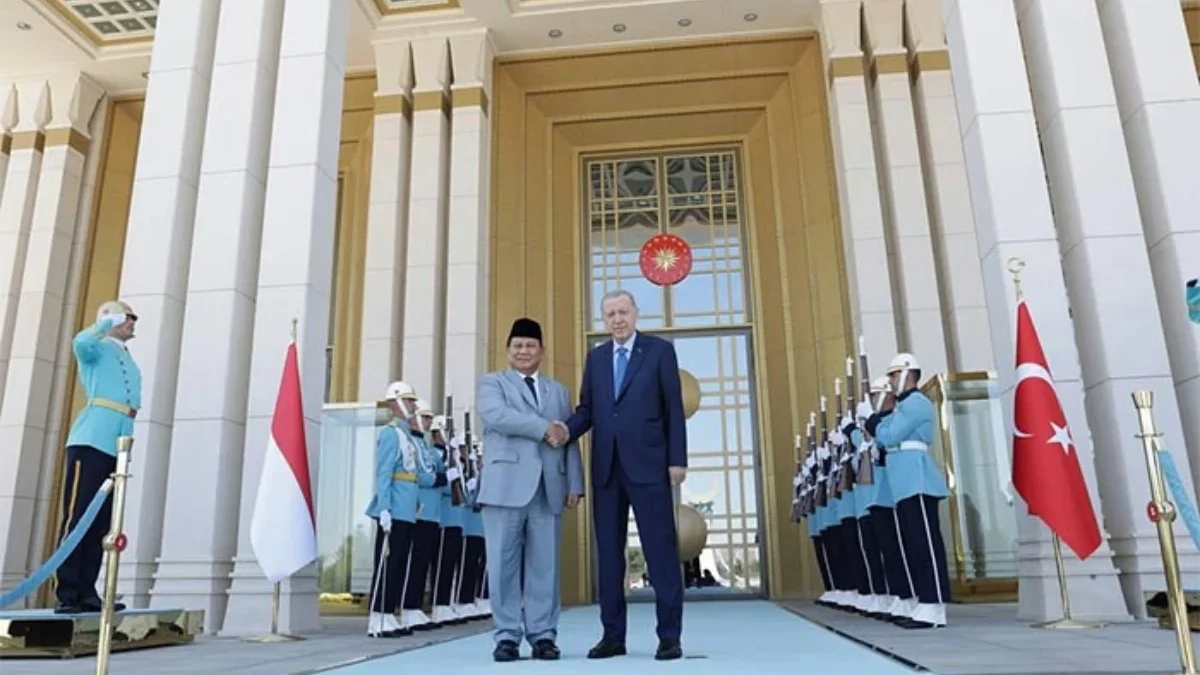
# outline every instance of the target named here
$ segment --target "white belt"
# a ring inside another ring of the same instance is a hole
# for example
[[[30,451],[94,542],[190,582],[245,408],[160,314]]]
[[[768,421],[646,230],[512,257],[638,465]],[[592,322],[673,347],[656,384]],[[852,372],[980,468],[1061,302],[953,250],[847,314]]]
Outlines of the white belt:
[[[913,440],[909,440],[907,441],[902,441],[899,446],[900,451],[901,450],[929,451],[929,445],[925,442]]]

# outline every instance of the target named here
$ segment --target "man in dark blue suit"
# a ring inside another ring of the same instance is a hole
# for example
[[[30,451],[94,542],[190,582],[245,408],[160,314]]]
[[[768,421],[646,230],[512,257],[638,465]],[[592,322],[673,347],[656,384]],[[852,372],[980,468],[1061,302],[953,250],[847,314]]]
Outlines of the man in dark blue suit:
[[[579,405],[566,424],[571,442],[591,430],[591,466],[594,522],[598,551],[598,584],[604,633],[599,643],[589,651],[588,658],[598,659],[624,655],[626,634],[625,561],[629,510],[632,505],[656,600],[659,646],[655,655],[657,660],[673,660],[683,656],[680,642],[684,591],[678,554],[673,487],[682,483],[686,476],[687,445],[678,361],[672,344],[658,337],[636,333],[637,305],[628,291],[613,291],[602,300],[602,315],[612,339],[591,350],[585,363]]]

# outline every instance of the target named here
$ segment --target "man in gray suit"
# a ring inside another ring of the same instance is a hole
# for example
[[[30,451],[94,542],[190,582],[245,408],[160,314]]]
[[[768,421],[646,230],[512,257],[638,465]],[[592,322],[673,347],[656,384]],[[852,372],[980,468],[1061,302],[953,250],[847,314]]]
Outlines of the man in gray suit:
[[[476,396],[477,411],[483,427],[483,464],[477,501],[482,507],[490,597],[495,629],[495,662],[517,661],[522,637],[532,645],[532,659],[557,660],[560,655],[556,642],[560,606],[559,569],[562,515],[565,508],[574,508],[584,494],[582,466],[577,444],[566,445],[566,429],[553,422],[570,417],[571,408],[567,390],[558,382],[538,372],[543,353],[541,326],[529,318],[515,320],[506,346],[510,369],[486,374],[479,380]]]

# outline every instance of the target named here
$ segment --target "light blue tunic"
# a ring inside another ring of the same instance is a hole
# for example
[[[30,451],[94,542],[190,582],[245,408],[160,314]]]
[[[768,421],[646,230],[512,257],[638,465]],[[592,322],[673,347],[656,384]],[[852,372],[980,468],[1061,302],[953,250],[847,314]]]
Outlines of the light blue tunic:
[[[840,501],[838,516],[839,521],[843,521],[847,519],[857,519],[856,507],[857,501],[856,495],[857,485],[851,483],[851,490],[843,492]],[[839,449],[839,455],[843,450]]]
[[[427,521],[441,524],[442,518],[442,488],[433,486],[432,480],[428,485],[422,485],[419,494],[419,501],[420,509],[417,516],[420,521]],[[435,475],[445,473],[445,467],[439,450],[426,441],[423,434],[413,432],[413,436],[418,442],[422,450],[423,468]]]
[[[835,498],[830,495],[827,500],[827,504],[824,525],[826,530],[840,525],[841,497]]]
[[[873,507],[885,507],[890,508],[894,506],[886,476],[887,472],[886,466],[878,466],[873,467],[873,483],[869,485],[856,484],[855,491],[857,518],[863,518],[869,516],[869,509]],[[862,435],[860,430],[856,429],[853,434],[857,448],[862,442]]]
[[[133,418],[122,412],[100,404],[107,403],[136,410],[141,408],[141,371],[122,342],[107,337],[108,332],[124,315],[108,315],[77,334],[72,344],[78,367],[79,381],[88,401],[74,421],[67,440],[67,445],[89,446],[111,455],[116,456],[116,441],[119,436],[133,436]]]
[[[419,485],[432,485],[435,481],[435,475],[423,469],[416,456],[418,446],[410,442],[409,428],[397,420],[382,428],[377,436],[375,467],[375,493],[366,511],[367,517],[378,518],[382,511],[388,510],[394,520],[416,523]]]
[[[946,480],[934,463],[929,451],[932,442],[935,423],[935,412],[933,404],[926,396],[916,389],[911,389],[900,396],[891,414],[883,418],[877,426],[875,435],[877,442],[889,449],[887,456],[887,480],[893,497],[896,503],[917,495],[944,498],[949,495]]]

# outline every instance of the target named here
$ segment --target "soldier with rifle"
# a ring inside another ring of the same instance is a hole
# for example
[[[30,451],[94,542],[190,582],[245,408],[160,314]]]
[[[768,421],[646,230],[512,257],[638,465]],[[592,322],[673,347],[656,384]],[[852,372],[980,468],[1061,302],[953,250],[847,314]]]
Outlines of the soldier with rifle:
[[[432,444],[434,415],[431,407],[424,400],[418,400],[417,407],[419,430],[413,430],[413,438],[419,445],[418,462],[423,472],[431,473],[437,478],[432,486],[421,486],[418,495],[419,510],[408,563],[407,585],[404,594],[404,622],[406,627],[416,631],[428,630],[437,626],[423,610],[425,593],[439,552],[441,525],[441,490],[448,482],[441,454]]]
[[[462,554],[456,584],[453,608],[458,615],[471,619],[482,618],[488,614],[485,607],[478,602],[484,545],[484,533],[481,514],[476,499],[478,493],[479,471],[472,433],[470,410],[464,413],[462,437],[456,438],[453,443],[463,470],[463,481],[465,505],[461,517],[463,541]]]
[[[435,416],[431,430],[433,443],[440,453],[448,483],[441,488],[441,528],[438,560],[434,569],[432,622],[438,626],[462,623],[468,618],[460,615],[452,608],[453,585],[464,550],[463,543],[462,514],[465,509],[463,477],[457,451],[449,441],[454,438],[453,419],[453,397],[446,396],[444,415]]]

